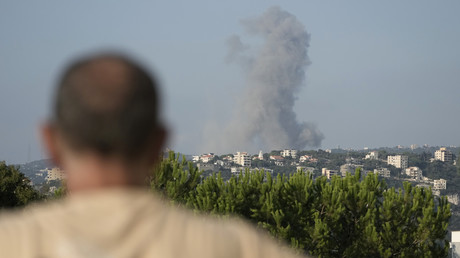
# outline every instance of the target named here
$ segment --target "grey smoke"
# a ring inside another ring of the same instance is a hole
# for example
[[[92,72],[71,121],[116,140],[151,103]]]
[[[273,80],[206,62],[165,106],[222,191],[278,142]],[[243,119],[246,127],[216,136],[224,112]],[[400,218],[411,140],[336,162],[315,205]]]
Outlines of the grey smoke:
[[[249,47],[249,46],[243,44],[241,41],[240,37],[236,35],[232,35],[231,37],[227,39],[228,53],[226,58],[226,62],[229,63],[230,63],[236,60],[237,57],[240,57],[239,54],[244,51],[250,48]]]
[[[226,60],[242,65],[247,77],[247,83],[245,91],[238,103],[234,116],[227,127],[223,131],[223,142],[216,146],[216,151],[222,147],[226,149],[255,151],[259,149],[269,150],[287,148],[303,149],[307,146],[318,147],[324,137],[314,124],[306,122],[299,122],[293,109],[297,94],[305,83],[305,69],[310,63],[307,53],[310,37],[301,23],[291,14],[276,7],[271,7],[259,18],[241,21],[249,35],[261,37],[263,44],[255,50],[242,42],[240,37],[235,35],[229,38],[227,42],[229,51]]]

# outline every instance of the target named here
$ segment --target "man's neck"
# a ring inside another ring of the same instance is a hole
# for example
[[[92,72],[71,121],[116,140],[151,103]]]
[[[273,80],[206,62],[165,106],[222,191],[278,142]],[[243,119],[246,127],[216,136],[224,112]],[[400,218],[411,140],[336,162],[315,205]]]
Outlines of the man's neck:
[[[140,186],[144,186],[146,177],[149,171],[148,166],[130,166],[123,162],[117,159],[104,158],[94,155],[80,155],[75,157],[70,157],[64,162],[63,167],[67,177],[66,182],[67,189],[71,193],[76,193],[84,191],[109,188]]]

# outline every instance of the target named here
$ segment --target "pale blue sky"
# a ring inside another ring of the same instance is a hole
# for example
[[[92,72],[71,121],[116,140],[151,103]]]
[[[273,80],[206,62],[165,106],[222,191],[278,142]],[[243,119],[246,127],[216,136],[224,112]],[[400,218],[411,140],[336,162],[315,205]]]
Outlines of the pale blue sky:
[[[244,88],[244,76],[237,66],[225,64],[226,49],[225,40],[234,33],[245,35],[238,20],[259,16],[270,6],[277,5],[296,16],[311,35],[309,54],[312,63],[307,69],[306,85],[299,94],[296,106],[298,121],[313,121],[325,135],[322,149],[339,146],[355,148],[418,144],[443,145],[460,145],[460,66],[460,1],[249,1],[234,0],[223,3],[216,1],[123,1],[56,1],[0,1],[0,159],[12,163],[22,163],[29,159],[28,145],[31,160],[44,158],[37,135],[37,126],[46,116],[54,82],[61,68],[71,58],[84,52],[108,47],[127,51],[143,61],[160,76],[162,80],[166,119],[173,132],[170,144],[174,150],[189,154],[204,152],[202,145],[204,127],[210,123],[221,123],[229,118],[236,100]]]

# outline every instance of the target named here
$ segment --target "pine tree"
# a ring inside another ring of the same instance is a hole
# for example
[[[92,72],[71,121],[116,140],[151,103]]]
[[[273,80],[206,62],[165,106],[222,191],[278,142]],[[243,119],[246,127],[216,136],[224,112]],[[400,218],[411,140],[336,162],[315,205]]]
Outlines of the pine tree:
[[[201,179],[201,174],[197,168],[191,162],[187,162],[184,156],[181,162],[178,154],[176,158],[175,152],[170,151],[168,158],[164,158],[160,164],[154,169],[150,180],[151,188],[156,191],[161,195],[179,204],[185,203],[189,195],[196,191],[196,187]]]
[[[233,176],[226,183],[218,173],[208,177],[200,183],[198,179],[200,174],[192,163],[180,162],[172,152],[169,158],[165,159],[152,180],[152,187],[173,200],[200,212],[205,212],[221,216],[240,216],[255,223],[260,227],[265,229],[274,237],[290,243],[292,247],[319,257],[446,257],[448,250],[448,244],[446,240],[447,226],[450,216],[450,207],[445,198],[435,199],[430,189],[415,187],[406,182],[403,189],[388,188],[383,180],[371,173],[362,179],[359,169],[354,175],[349,174],[344,178],[337,176],[329,180],[324,177],[313,179],[311,175],[300,171],[288,176],[280,175],[274,178],[264,171],[248,172]]]

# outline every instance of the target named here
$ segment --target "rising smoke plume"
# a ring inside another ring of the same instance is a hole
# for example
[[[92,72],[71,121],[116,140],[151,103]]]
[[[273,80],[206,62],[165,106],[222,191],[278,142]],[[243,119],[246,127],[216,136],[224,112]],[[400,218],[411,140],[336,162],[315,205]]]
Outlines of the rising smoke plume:
[[[287,148],[303,149],[307,146],[318,147],[324,137],[313,123],[298,122],[293,109],[297,94],[304,85],[305,81],[305,69],[310,64],[307,52],[310,37],[301,23],[291,14],[276,7],[271,7],[261,16],[255,19],[241,21],[249,35],[257,36],[263,39],[263,43],[255,52],[251,52],[252,48],[242,42],[239,36],[235,35],[229,38],[227,42],[229,49],[226,61],[242,65],[247,77],[247,85],[242,98],[238,104],[233,117],[229,124],[222,132],[222,142],[214,145],[216,151],[223,149],[234,151],[239,150],[255,151],[259,149],[269,150]]]

